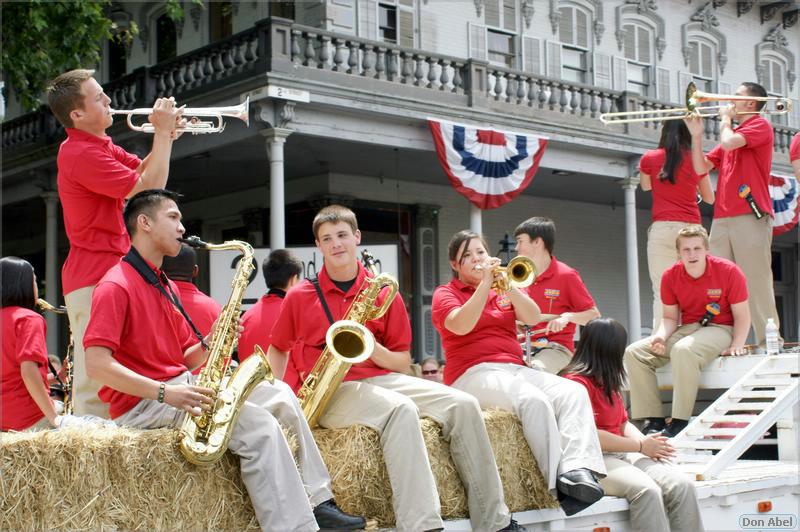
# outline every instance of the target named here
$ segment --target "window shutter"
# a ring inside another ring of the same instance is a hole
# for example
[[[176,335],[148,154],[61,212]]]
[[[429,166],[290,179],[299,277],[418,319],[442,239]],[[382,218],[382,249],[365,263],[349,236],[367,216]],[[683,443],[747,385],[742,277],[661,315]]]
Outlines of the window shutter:
[[[712,62],[712,50],[710,46],[704,45],[702,47],[702,55],[701,59],[702,61],[701,68],[702,66],[701,75],[705,77],[713,77]]]
[[[561,55],[561,42],[546,41],[547,66],[547,76],[551,78],[560,79],[562,66]]]
[[[576,9],[574,10],[576,21],[576,37],[577,45],[585,48],[589,46],[588,29],[588,19],[587,15],[584,11]]]
[[[650,53],[651,45],[650,31],[646,28],[639,26],[638,29],[638,61],[645,63],[651,63]]]
[[[783,73],[781,65],[773,62],[772,67],[773,67],[772,78],[772,91],[777,94],[784,94]]]
[[[532,74],[541,75],[543,71],[542,67],[541,48],[540,39],[522,36],[522,43],[523,71]]]
[[[503,0],[503,27],[505,30],[514,32],[517,30],[516,19],[516,0]]]
[[[636,60],[636,46],[635,42],[636,38],[636,28],[631,25],[625,25],[623,29],[624,33],[624,43],[623,47],[624,55],[627,59]]]
[[[570,8],[560,8],[559,37],[560,41],[567,44],[575,44],[575,40],[573,34],[573,17],[575,10]]]
[[[656,96],[658,100],[665,102],[672,102],[670,94],[670,72],[667,68],[661,67],[656,67]]]
[[[624,57],[614,56],[613,59],[613,86],[614,90],[624,91],[627,87],[627,61]]]
[[[683,100],[688,84],[694,79],[690,73],[682,72],[678,72],[678,87],[677,96],[676,100],[680,101],[682,104],[685,103]]]
[[[500,7],[500,0],[486,0],[484,5],[485,19],[486,25],[498,28],[502,28],[500,18],[501,18]]]
[[[469,49],[471,58],[481,60],[487,60],[487,42],[486,27],[469,23]]]
[[[401,46],[414,48],[415,44],[414,17],[414,11],[403,9],[398,9],[398,42]]]
[[[359,22],[360,26],[359,31],[359,35],[367,39],[376,40],[377,38],[378,23],[377,18],[377,0],[360,0],[359,5]]]
[[[724,94],[729,95],[734,94],[730,91],[732,91],[731,84],[726,82],[720,81],[718,81],[717,86],[717,92],[720,94]]]
[[[598,87],[609,89],[612,88],[612,71],[611,56],[597,52],[593,54],[593,84]]]
[[[689,66],[690,72],[696,74],[700,74],[700,63],[699,56],[700,58],[699,45],[697,42],[691,42],[690,45],[690,53]]]

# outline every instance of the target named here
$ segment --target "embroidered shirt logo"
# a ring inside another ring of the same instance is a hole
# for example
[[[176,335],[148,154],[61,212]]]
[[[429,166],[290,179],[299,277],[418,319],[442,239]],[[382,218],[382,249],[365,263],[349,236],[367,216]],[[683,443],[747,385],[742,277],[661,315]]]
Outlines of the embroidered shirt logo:
[[[707,295],[709,299],[720,299],[722,296],[722,289],[720,288],[711,288],[707,289]]]
[[[512,304],[508,293],[502,293],[497,295],[496,303],[497,307],[504,310],[510,308]]]
[[[558,289],[549,289],[547,287],[544,291],[544,297],[548,299],[557,299],[560,295],[560,290]]]

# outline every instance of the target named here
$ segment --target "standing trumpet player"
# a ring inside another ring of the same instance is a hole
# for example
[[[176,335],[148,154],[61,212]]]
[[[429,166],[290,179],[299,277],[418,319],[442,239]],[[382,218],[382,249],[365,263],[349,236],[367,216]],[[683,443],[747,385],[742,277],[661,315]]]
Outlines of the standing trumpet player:
[[[441,425],[444,437],[450,444],[454,462],[466,489],[472,528],[476,530],[521,530],[505,506],[502,486],[478,402],[471,396],[440,384],[402,374],[410,364],[411,326],[402,299],[398,294],[383,315],[364,324],[374,336],[374,349],[369,359],[352,366],[319,419],[320,427],[341,428],[361,423],[378,431],[392,490],[397,529],[417,531],[443,529],[439,498],[419,424],[419,417],[428,417]],[[323,352],[328,325],[344,316],[354,298],[358,297],[369,273],[355,255],[361,238],[355,214],[344,206],[332,205],[321,210],[312,222],[315,241],[324,258],[324,264],[315,283],[305,279],[287,293],[272,331],[269,352],[270,364],[278,377],[283,378],[290,350],[301,379],[305,379]],[[385,290],[376,298],[380,304],[387,295]],[[301,382],[288,383],[297,390]]]
[[[63,208],[65,229],[70,242],[70,251],[62,269],[63,290],[75,346],[73,395],[75,415],[91,414],[108,418],[108,410],[96,396],[100,385],[87,378],[83,342],[83,336],[90,317],[92,291],[101,277],[128,252],[130,241],[122,220],[123,200],[147,188],[163,188],[167,181],[171,151],[176,127],[182,112],[171,98],[157,98],[149,119],[155,128],[152,149],[144,161],[115,145],[106,133],[113,121],[109,105],[111,101],[93,75],[95,71],[80,69],[63,73],[52,81],[47,92],[49,106],[54,115],[65,128],[68,137],[60,146],[57,160],[59,197]]]
[[[771,123],[759,114],[766,103],[767,91],[758,83],[744,82],[736,91],[736,98],[731,105],[720,107],[720,143],[705,156],[702,147],[704,128],[703,121],[697,117],[684,119],[692,136],[692,160],[695,172],[701,175],[715,168],[719,171],[713,220],[710,233],[710,255],[734,261],[740,267],[747,279],[750,311],[756,344],[765,345],[765,327],[769,317],[779,324],[774,295],[771,256],[773,207],[768,188],[773,152],[773,129]],[[738,126],[733,125],[734,120],[739,122]]]

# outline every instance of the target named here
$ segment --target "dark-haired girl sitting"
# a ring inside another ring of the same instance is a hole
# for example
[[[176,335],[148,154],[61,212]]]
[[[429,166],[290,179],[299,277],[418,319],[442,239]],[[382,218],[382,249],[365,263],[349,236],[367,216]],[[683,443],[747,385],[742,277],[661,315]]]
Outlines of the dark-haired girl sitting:
[[[591,401],[607,474],[600,482],[606,494],[625,498],[629,501],[631,523],[634,529],[651,532],[688,531],[703,531],[703,526],[693,481],[678,469],[667,463],[675,454],[669,440],[658,433],[645,436],[629,421],[620,394],[626,375],[623,363],[623,356],[628,336],[623,326],[613,319],[599,318],[589,322],[582,330],[579,345],[571,362],[561,373],[566,378],[581,384],[586,388]]]
[[[35,431],[57,426],[57,416],[54,404],[50,396],[47,382],[48,354],[45,340],[46,326],[44,318],[34,310],[38,293],[34,270],[30,263],[17,257],[0,258],[0,276],[2,280],[2,366],[0,372],[0,430],[5,431]]]

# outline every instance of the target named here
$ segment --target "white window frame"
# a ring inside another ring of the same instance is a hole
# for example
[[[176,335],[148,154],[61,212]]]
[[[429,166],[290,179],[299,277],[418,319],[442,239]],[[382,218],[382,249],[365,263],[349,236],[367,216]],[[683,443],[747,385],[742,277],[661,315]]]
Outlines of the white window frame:
[[[709,39],[701,36],[692,35],[688,42],[689,51],[688,72],[699,89],[708,92],[713,92],[714,88],[718,81],[718,51],[717,44]],[[702,60],[702,47],[706,47],[710,50],[711,66],[711,70],[710,75],[706,75],[703,71]],[[691,57],[695,48],[697,52],[698,71],[693,71]]]
[[[761,54],[759,67],[764,69],[764,79],[762,84],[766,90],[769,97],[786,97],[788,93],[788,67],[783,56],[767,52]],[[788,125],[788,114],[784,115],[769,115],[768,117],[774,125]],[[779,91],[772,84],[772,76],[773,68],[780,68],[782,86]],[[774,65],[768,69],[767,64]]]
[[[490,64],[510,69],[523,68],[522,59],[521,43],[519,25],[519,6],[516,0],[514,0],[514,18],[511,29],[506,26],[504,14],[505,0],[485,0],[485,3],[493,2],[497,5],[499,16],[499,25],[490,24],[486,17],[486,5],[484,5],[483,15],[486,32],[485,41],[486,45],[485,58]],[[495,61],[491,59],[490,55],[492,52],[490,48],[490,33],[506,35],[511,37],[511,44],[513,49],[511,54],[503,54],[510,58],[509,63]]]
[[[416,2],[412,0],[412,6],[407,5],[400,1],[396,0],[373,0],[375,7],[375,25],[374,29],[375,33],[375,40],[401,46],[408,46],[400,43],[401,32],[402,30],[400,16],[401,11],[405,12],[410,14],[413,26],[412,32],[413,38],[413,42],[410,47],[417,48],[418,40],[417,30],[418,26]],[[381,37],[380,14],[381,6],[395,8],[395,13],[396,31],[397,35],[395,41],[384,40]]]
[[[565,14],[560,10],[565,9],[573,9],[572,24],[573,39],[572,42],[566,42],[561,34],[560,22],[559,20],[558,36],[561,46],[561,71],[560,78],[566,80],[582,84],[586,84],[590,83],[590,58],[592,51],[592,45],[593,33],[592,22],[594,19],[594,13],[581,4],[565,3],[557,7],[562,20]],[[587,20],[586,29],[586,46],[578,45],[578,38],[577,17],[573,16],[575,11],[580,11],[585,15]],[[565,56],[564,49],[578,52],[583,57],[583,68],[566,65],[564,60]],[[574,80],[565,76],[565,71],[577,72],[581,72],[581,80]]]
[[[634,50],[636,58],[626,57],[627,49],[623,46],[623,55],[627,62],[627,66],[626,71],[630,74],[632,68],[641,68],[645,69],[646,77],[646,82],[632,81],[630,75],[626,76],[626,90],[645,96],[649,96],[655,83],[655,29],[650,25],[638,20],[632,19],[628,19],[623,22],[623,27],[625,31],[626,37],[632,36],[634,40]],[[649,62],[646,62],[639,57],[639,51],[640,47],[639,38],[639,28],[646,30],[648,34],[648,48]]]

